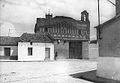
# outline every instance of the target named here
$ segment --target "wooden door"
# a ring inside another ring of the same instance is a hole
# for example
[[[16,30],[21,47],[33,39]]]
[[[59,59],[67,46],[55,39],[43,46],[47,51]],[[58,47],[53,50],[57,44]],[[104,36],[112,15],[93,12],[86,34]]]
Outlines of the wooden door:
[[[10,48],[4,48],[4,55],[6,56],[10,56]]]
[[[69,42],[69,58],[72,59],[82,59],[82,42],[79,42],[75,41],[73,42]]]
[[[49,60],[50,58],[50,48],[45,48],[45,60]]]

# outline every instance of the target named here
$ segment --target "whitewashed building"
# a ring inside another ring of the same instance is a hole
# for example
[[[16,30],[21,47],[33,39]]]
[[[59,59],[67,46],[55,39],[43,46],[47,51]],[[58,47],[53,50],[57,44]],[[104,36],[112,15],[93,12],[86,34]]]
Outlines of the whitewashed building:
[[[54,43],[53,45],[52,40],[48,35],[42,34],[31,34],[25,33],[20,37],[0,37],[0,59],[6,60],[4,59],[11,60],[26,61],[33,61],[54,60]]]
[[[40,61],[38,60],[54,60],[54,44],[53,44],[51,39],[46,35],[38,34],[30,34],[24,33],[20,38],[21,42],[18,42],[18,60],[23,61],[28,61],[32,60],[32,61],[36,60]]]

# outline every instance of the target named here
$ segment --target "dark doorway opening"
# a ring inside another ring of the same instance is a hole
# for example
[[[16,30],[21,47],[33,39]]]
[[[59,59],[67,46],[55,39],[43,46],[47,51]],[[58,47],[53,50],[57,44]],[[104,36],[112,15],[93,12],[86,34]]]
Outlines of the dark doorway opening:
[[[10,52],[11,54],[10,49],[11,48],[4,48],[4,55],[6,56],[10,56]]]
[[[45,48],[45,60],[50,60],[50,48]]]
[[[69,41],[69,58],[72,59],[82,59],[82,42],[75,41],[71,41],[70,43]]]

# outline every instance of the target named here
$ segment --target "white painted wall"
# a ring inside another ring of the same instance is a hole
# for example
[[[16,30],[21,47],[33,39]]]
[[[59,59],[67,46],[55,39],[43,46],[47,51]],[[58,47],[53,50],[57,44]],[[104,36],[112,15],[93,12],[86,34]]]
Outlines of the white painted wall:
[[[30,45],[30,42],[19,42],[18,45],[18,60],[21,61],[29,61],[40,60],[44,60],[45,58],[45,47],[49,47],[50,49],[50,60],[53,60],[54,58],[54,45],[51,43],[45,43],[47,44],[43,43],[32,43],[32,45]],[[28,56],[28,47],[32,47],[33,49],[33,55],[32,56]]]
[[[98,59],[99,55],[99,53],[98,44],[89,44],[89,59],[94,59],[92,60],[96,59],[94,60]]]
[[[48,48],[50,48],[50,60],[54,60],[54,44],[50,43],[46,43],[45,47]]]
[[[11,49],[11,53],[10,56],[17,56],[18,54],[18,47],[16,46],[0,46],[0,56],[4,56],[4,48],[10,48]]]
[[[99,57],[98,61],[99,59],[98,63],[97,68],[97,76],[98,76],[110,79],[119,80],[120,82],[120,57]]]

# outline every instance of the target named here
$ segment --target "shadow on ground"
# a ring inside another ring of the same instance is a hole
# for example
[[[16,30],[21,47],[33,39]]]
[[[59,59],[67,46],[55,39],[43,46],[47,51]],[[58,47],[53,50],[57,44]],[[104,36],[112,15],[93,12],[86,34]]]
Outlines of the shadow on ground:
[[[82,73],[71,74],[70,76],[74,77],[72,78],[77,78],[82,79],[96,83],[120,83],[120,81],[119,81],[108,79],[103,78],[96,76],[96,70],[93,70],[95,71],[91,71]]]

